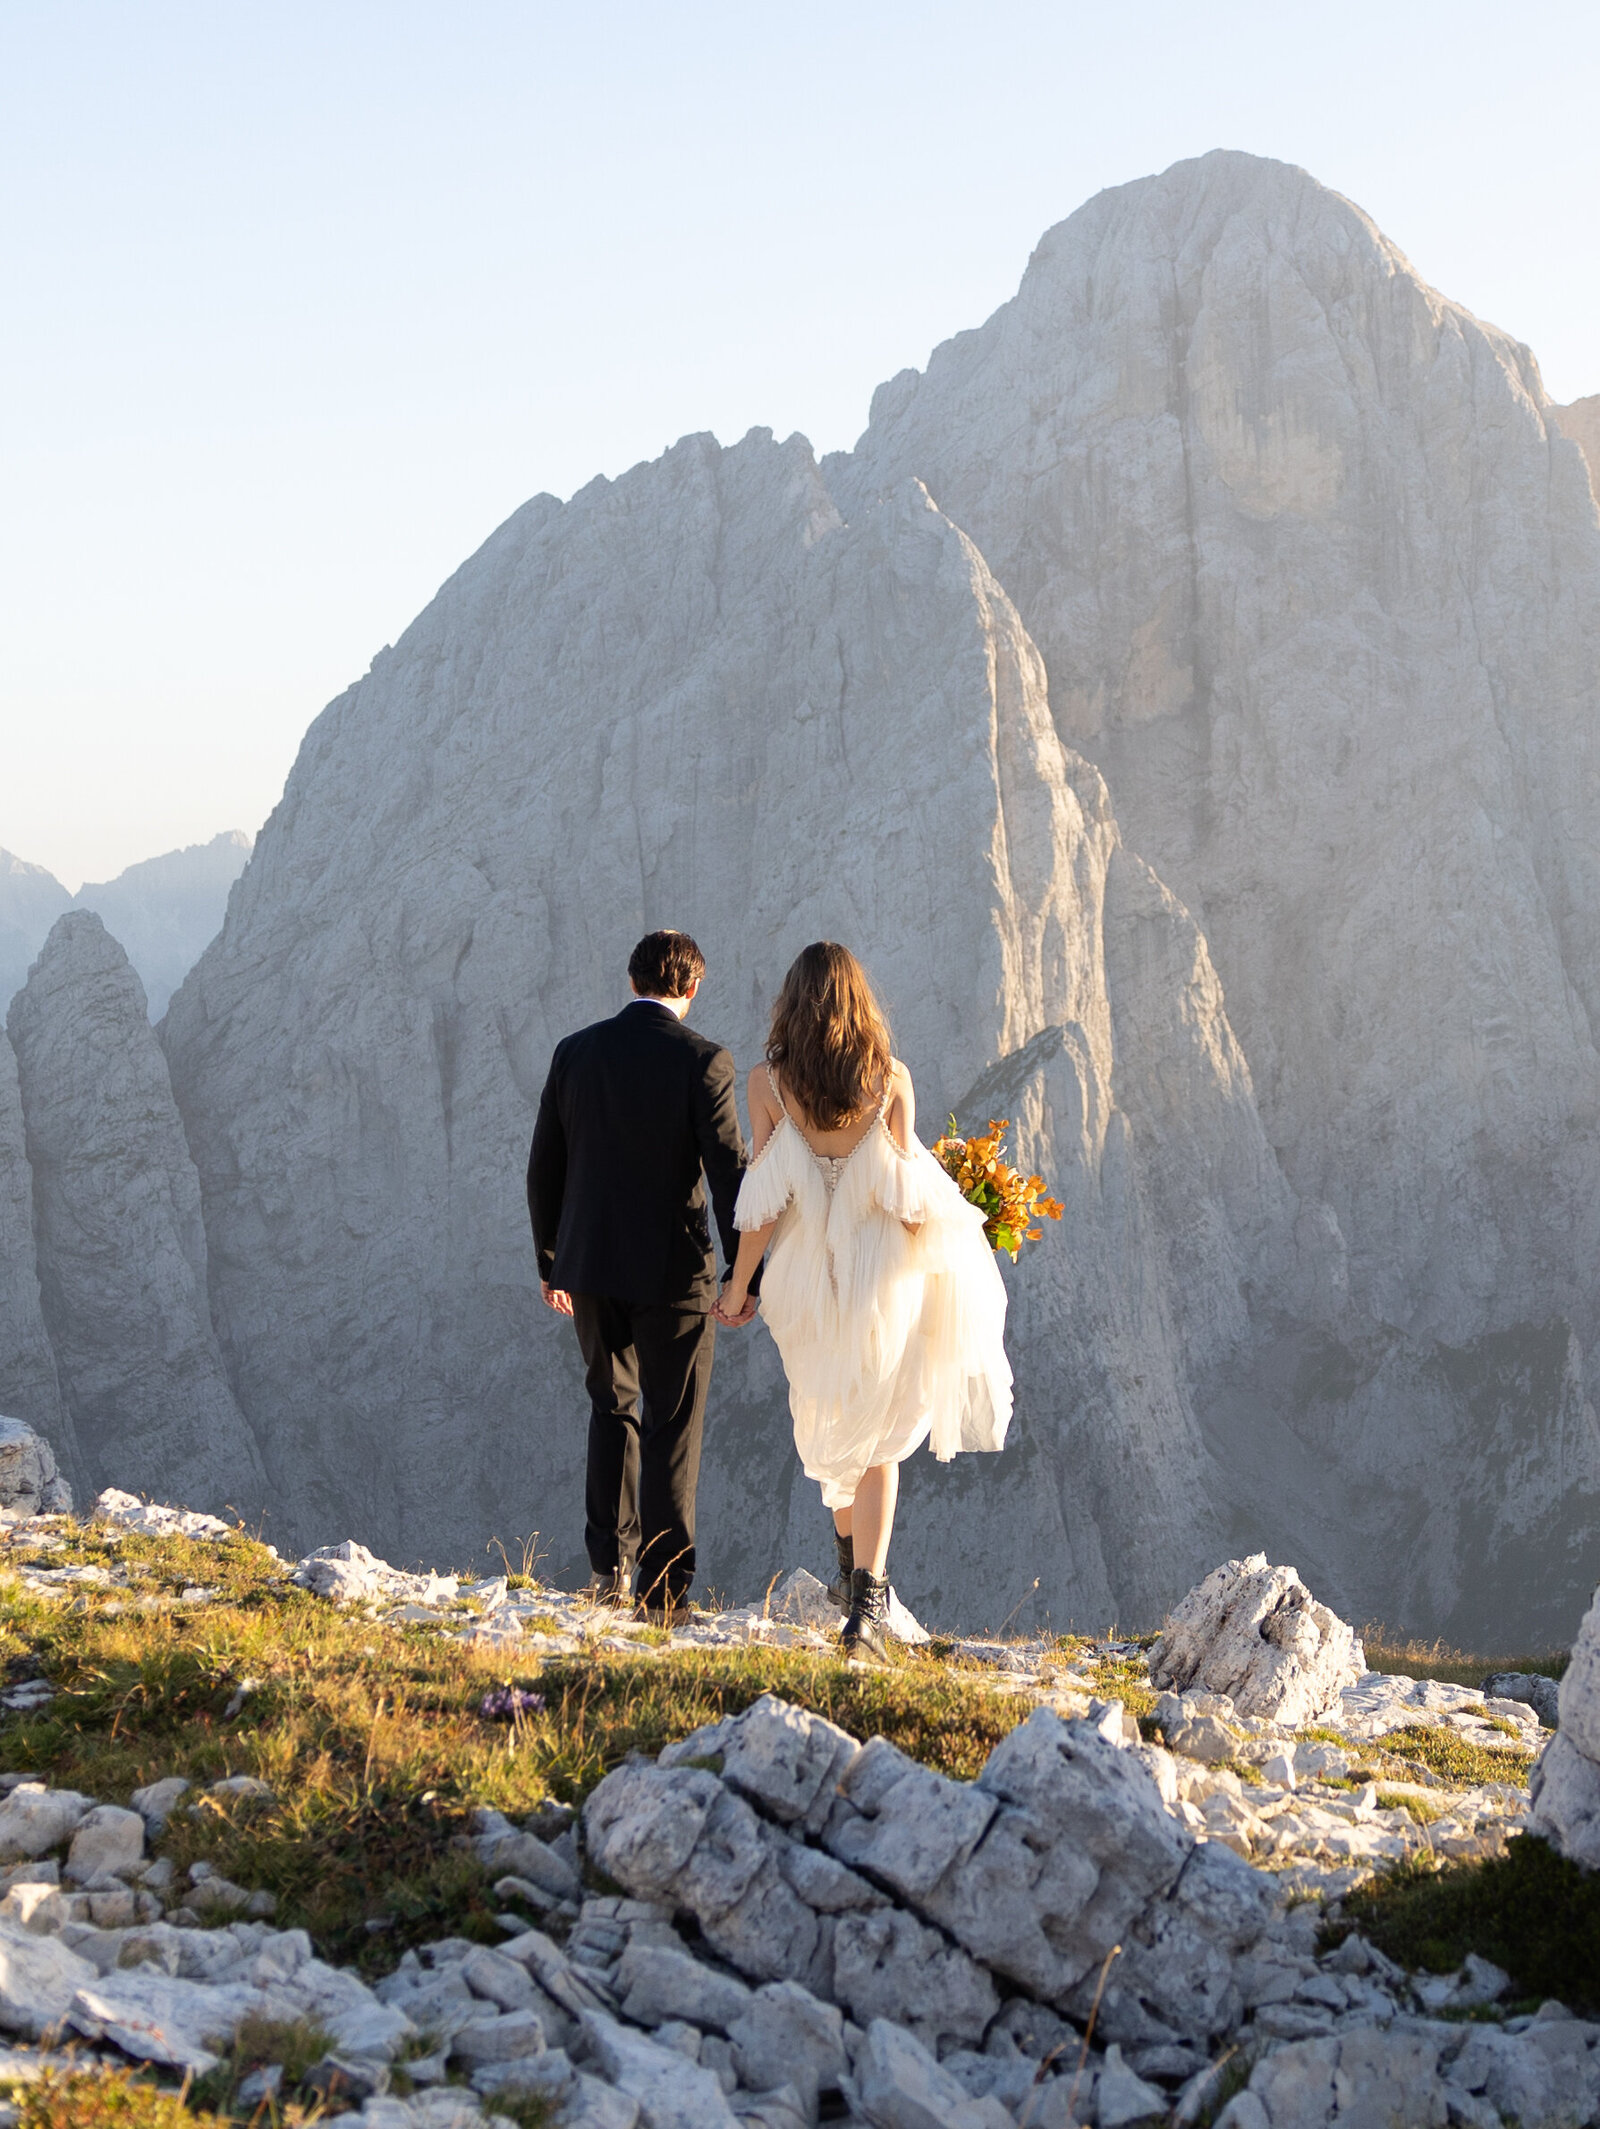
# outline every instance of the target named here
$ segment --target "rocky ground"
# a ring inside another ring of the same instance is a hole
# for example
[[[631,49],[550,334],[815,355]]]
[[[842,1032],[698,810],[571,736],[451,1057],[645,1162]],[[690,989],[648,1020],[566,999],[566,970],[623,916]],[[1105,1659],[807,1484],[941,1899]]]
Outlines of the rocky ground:
[[[894,2129],[1111,2129],[1142,2120],[1254,2129],[1352,2122],[1572,2124],[1600,2120],[1600,2028],[1558,2001],[1518,1999],[1511,1975],[1475,1954],[1452,1972],[1408,1971],[1347,1923],[1375,1872],[1498,1858],[1528,1822],[1533,1758],[1549,1740],[1551,1679],[1501,1676],[1492,1691],[1368,1671],[1356,1640],[1286,1571],[1257,1560],[1220,1569],[1176,1612],[1161,1640],[935,1640],[901,1614],[915,1678],[957,1677],[997,1742],[968,1781],[770,1691],[645,1753],[595,1762],[577,1810],[553,1800],[514,1814],[481,1803],[460,1821],[459,1860],[487,1894],[471,1929],[414,1930],[395,1960],[339,1961],[279,1915],[276,1895],[204,1855],[206,1829],[275,1800],[258,1774],[150,1778],[110,1801],[12,1764],[0,1786],[0,2023],[14,2040],[0,2067],[16,2111],[86,2064],[144,2065],[211,2095],[224,2120],[301,2120],[315,2103],[373,2129],[549,2123],[572,2129],[799,2129],[830,2120]],[[502,1719],[508,1759],[543,1706],[539,1680],[616,1663],[629,1675],[774,1648],[829,1659],[838,1622],[815,1578],[792,1573],[757,1607],[692,1614],[670,1634],[514,1573],[479,1580],[402,1574],[350,1543],[274,1572],[377,1638],[494,1661],[482,1720]],[[140,1561],[165,1542],[190,1563],[239,1542],[218,1520],[103,1495],[91,1537],[59,1514],[4,1518],[5,1601],[193,1639],[208,1611],[246,1602],[219,1577],[152,1584]],[[49,1717],[60,1682],[16,1662],[0,1703],[15,1728]],[[238,1677],[219,1724],[247,1707],[256,1681]]]

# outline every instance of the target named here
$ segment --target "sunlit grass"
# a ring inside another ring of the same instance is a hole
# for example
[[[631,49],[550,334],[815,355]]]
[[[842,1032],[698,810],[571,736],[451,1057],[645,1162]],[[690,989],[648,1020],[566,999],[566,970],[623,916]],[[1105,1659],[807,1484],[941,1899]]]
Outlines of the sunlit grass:
[[[1522,1672],[1559,1679],[1566,1669],[1569,1651],[1548,1651],[1538,1655],[1485,1656],[1453,1648],[1440,1640],[1426,1641],[1396,1634],[1379,1623],[1361,1630],[1368,1668],[1376,1672],[1481,1688],[1484,1678],[1494,1672]]]

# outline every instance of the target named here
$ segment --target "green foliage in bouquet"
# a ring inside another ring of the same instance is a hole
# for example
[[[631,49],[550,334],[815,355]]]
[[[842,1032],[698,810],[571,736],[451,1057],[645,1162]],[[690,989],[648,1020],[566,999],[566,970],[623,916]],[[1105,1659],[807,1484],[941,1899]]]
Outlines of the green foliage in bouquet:
[[[949,1116],[947,1133],[931,1149],[967,1200],[984,1213],[986,1238],[995,1250],[1007,1253],[1015,1263],[1023,1242],[1041,1239],[1042,1229],[1031,1224],[1037,1218],[1061,1219],[1064,1209],[1060,1202],[1044,1195],[1044,1182],[1037,1176],[1025,1177],[1005,1160],[1004,1134],[1010,1119],[990,1119],[985,1134],[966,1137],[960,1135],[956,1117]]]

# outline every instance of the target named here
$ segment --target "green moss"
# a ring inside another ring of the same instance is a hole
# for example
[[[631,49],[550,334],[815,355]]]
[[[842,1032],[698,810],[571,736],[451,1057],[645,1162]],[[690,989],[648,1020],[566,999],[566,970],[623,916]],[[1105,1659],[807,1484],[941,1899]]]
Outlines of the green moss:
[[[1404,1810],[1418,1825],[1427,1825],[1445,1816],[1445,1807],[1430,1800],[1385,1790],[1380,1787],[1376,1799],[1378,1808],[1389,1810],[1395,1809]]]
[[[1385,1734],[1380,1745],[1386,1756],[1409,1758],[1457,1787],[1477,1786],[1491,1781],[1525,1785],[1533,1755],[1526,1750],[1484,1746],[1469,1741],[1448,1727],[1417,1724]]]
[[[1577,2011],[1600,2011],[1600,1873],[1584,1873],[1536,1837],[1513,1837],[1503,1856],[1441,1870],[1422,1857],[1385,1873],[1346,1898],[1342,1922],[1324,1934],[1331,1943],[1355,1927],[1403,1966],[1452,1972],[1472,1950],[1508,1971],[1518,1997],[1556,1998]]]

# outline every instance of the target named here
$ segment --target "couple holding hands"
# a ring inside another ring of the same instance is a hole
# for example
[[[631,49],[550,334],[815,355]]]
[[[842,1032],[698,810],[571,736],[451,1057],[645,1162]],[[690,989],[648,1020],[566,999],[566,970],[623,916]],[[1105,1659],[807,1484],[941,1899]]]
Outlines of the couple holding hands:
[[[915,1135],[914,1091],[862,966],[842,945],[808,945],[787,972],[773,1008],[765,1056],[746,1082],[752,1149],[745,1159],[731,1053],[686,1025],[706,968],[698,947],[686,933],[658,930],[639,942],[627,966],[634,997],[620,1012],[558,1043],[539,1107],[526,1184],[544,1300],[576,1326],[590,1400],[585,1534],[595,1593],[661,1624],[685,1604],[695,1568],[695,1496],[716,1326],[743,1328],[760,1310],[787,1373],[796,1451],[833,1515],[839,1571],[829,1593],[846,1616],[841,1639],[850,1655],[881,1661],[887,1653],[888,1557],[902,1461],[925,1440],[941,1462],[963,1449],[1000,1449],[1010,1419],[1012,1374],[1003,1347],[1006,1293],[978,1211]],[[718,1294],[706,1201],[708,1189],[727,1269]]]

